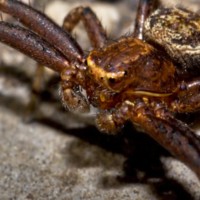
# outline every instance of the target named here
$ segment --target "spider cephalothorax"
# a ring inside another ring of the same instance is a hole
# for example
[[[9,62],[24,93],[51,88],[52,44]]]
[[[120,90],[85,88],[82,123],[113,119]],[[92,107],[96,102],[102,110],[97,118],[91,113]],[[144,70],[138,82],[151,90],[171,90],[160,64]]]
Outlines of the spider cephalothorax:
[[[185,51],[184,47],[186,39],[184,34],[179,33],[179,43],[183,46],[172,45],[173,51],[167,47],[168,42],[175,44],[175,39],[170,40],[167,36],[154,38],[154,33],[158,33],[156,27],[163,26],[168,33],[171,33],[176,24],[170,28],[169,23],[160,24],[162,21],[162,14],[166,12],[161,9],[152,15],[151,12],[157,4],[155,0],[141,0],[137,15],[136,28],[133,34],[127,37],[121,37],[118,41],[110,42],[106,34],[99,21],[91,9],[87,7],[78,7],[71,11],[64,20],[63,29],[57,26],[43,14],[20,2],[12,0],[0,1],[0,10],[14,16],[30,30],[25,29],[19,26],[9,24],[6,22],[0,22],[0,41],[5,43],[21,51],[34,59],[41,64],[49,67],[60,74],[61,80],[61,94],[63,103],[70,111],[88,111],[91,105],[97,108],[99,112],[96,118],[97,125],[101,131],[115,133],[128,121],[148,134],[175,156],[189,166],[200,178],[200,140],[192,130],[184,123],[175,118],[175,113],[184,113],[196,111],[200,109],[200,99],[199,95],[200,83],[198,75],[192,76],[183,76],[187,71],[185,66],[182,67],[184,73],[176,66],[184,64],[178,59],[189,52],[178,53],[181,49]],[[90,53],[84,54],[77,42],[71,37],[70,32],[81,19],[85,26],[93,47]],[[191,43],[192,53],[188,55],[186,65],[189,70],[196,69],[196,67],[190,60],[195,60],[199,63],[199,41],[199,26],[193,26],[196,32],[193,43]],[[199,25],[199,17],[197,14],[187,11],[194,23]],[[179,15],[182,19],[184,29],[189,31],[191,27],[185,23],[185,15]],[[171,8],[168,14],[169,19],[174,19],[175,14]],[[177,52],[176,56],[170,55],[170,52]],[[149,16],[146,22],[144,27],[145,19]],[[158,26],[154,26],[157,22]]]

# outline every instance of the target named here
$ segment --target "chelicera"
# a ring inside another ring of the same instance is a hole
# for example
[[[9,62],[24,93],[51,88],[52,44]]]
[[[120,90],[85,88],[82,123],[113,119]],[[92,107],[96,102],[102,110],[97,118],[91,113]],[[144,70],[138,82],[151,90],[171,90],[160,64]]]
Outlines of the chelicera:
[[[173,9],[161,9],[155,13],[151,14],[158,5],[155,0],[140,0],[134,34],[122,38],[114,42],[110,41],[97,17],[89,7],[77,7],[66,16],[62,28],[59,27],[46,16],[27,5],[15,0],[0,0],[0,10],[13,16],[30,30],[2,21],[0,23],[0,41],[17,49],[35,60],[42,65],[46,66],[59,73],[61,78],[61,98],[65,107],[74,112],[88,112],[91,106],[96,107],[99,111],[96,117],[97,126],[101,131],[114,134],[122,128],[126,121],[130,121],[137,128],[145,132],[165,148],[173,155],[187,165],[200,177],[200,138],[183,122],[176,118],[177,113],[197,112],[200,108],[200,100],[199,96],[200,80],[197,75],[191,75],[190,71],[195,70],[200,66],[200,22],[200,18],[197,14],[177,8],[175,13]],[[79,45],[69,34],[81,19],[84,24],[94,49],[86,55]],[[163,14],[168,14],[169,22],[164,20]],[[159,27],[163,27],[163,33],[159,35]],[[170,21],[178,18],[182,23]],[[181,32],[183,29],[188,31],[188,35]],[[189,15],[191,23],[186,19]],[[178,36],[172,37],[176,35],[173,31],[177,32]]]

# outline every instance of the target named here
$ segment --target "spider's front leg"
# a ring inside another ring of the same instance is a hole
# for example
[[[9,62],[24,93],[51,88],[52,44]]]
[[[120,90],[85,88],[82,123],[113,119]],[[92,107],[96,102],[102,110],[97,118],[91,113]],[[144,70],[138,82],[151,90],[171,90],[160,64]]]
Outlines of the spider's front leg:
[[[40,37],[31,31],[28,30],[17,25],[13,25],[6,22],[1,21],[0,24],[0,42],[4,43],[16,49],[35,60],[36,61],[41,64],[47,66],[54,71],[59,73],[64,69],[69,66],[69,60],[65,57],[51,45],[44,40]]]
[[[102,131],[107,132],[112,132],[116,131],[118,126],[122,126],[124,122],[128,120],[141,129],[155,140],[166,149],[173,155],[192,169],[198,176],[200,179],[200,139],[187,125],[180,121],[176,119],[168,112],[165,109],[158,106],[157,108],[149,108],[142,100],[138,99],[136,102],[125,101],[119,108],[104,116],[100,114],[97,120],[97,124]]]
[[[134,29],[133,36],[143,40],[144,38],[144,25],[145,21],[147,18],[152,12],[152,11],[156,10],[159,4],[159,0],[139,0],[139,2],[137,10],[135,24]]]
[[[58,26],[50,19],[42,13],[31,7],[21,2],[13,0],[5,0],[0,2],[0,10],[11,15],[19,20],[23,24],[27,27],[31,29],[29,32],[23,29],[23,33],[20,35],[21,28],[17,26],[12,28],[12,31],[8,24],[4,25],[4,22],[1,22],[0,27],[0,40],[5,43],[21,51],[38,62],[40,64],[47,66],[60,73],[63,81],[62,85],[63,91],[62,98],[67,106],[71,110],[87,110],[88,106],[85,99],[81,93],[79,87],[80,81],[78,75],[81,74],[82,69],[82,65],[85,60],[82,49],[80,47],[77,42],[73,39],[69,33]],[[34,85],[33,89],[37,91],[41,89],[38,86],[38,79],[34,80]],[[28,43],[29,39],[29,33],[31,37],[33,34],[32,40],[30,44]],[[48,45],[52,47],[52,50],[49,50],[45,45]],[[43,44],[43,40],[40,44],[41,39],[44,40],[45,46]],[[63,59],[61,60],[59,56],[60,53]],[[79,74],[74,78],[74,73]],[[5,34],[7,30],[9,31],[8,35]],[[40,48],[38,52],[36,48]],[[37,51],[38,55],[34,55]],[[39,70],[39,74],[43,71]],[[16,29],[16,35],[14,32]]]
[[[93,47],[103,47],[107,40],[107,36],[105,31],[101,23],[93,11],[88,7],[84,7],[80,6],[81,7],[74,8],[65,18],[63,23],[63,27],[66,31],[71,32],[74,28],[79,22],[80,21],[82,21],[84,25],[89,38],[91,43]]]
[[[53,46],[62,53],[66,57],[70,60],[71,59],[78,60],[82,61],[83,57],[83,53],[82,50],[75,40],[72,38],[70,34],[65,31],[60,27],[56,24],[49,18],[41,12],[35,9],[30,6],[19,1],[13,0],[4,0],[0,1],[0,9],[1,11],[10,15],[17,19],[24,25],[32,31],[36,33],[45,40]]]

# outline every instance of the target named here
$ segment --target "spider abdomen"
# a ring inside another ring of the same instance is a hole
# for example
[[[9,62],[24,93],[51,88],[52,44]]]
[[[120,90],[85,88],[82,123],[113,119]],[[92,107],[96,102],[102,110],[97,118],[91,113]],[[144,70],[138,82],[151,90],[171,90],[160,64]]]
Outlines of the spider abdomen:
[[[181,71],[181,73],[196,73],[196,70],[200,71],[200,16],[196,13],[184,9],[176,8],[162,8],[164,9],[159,9],[149,16],[145,23],[145,29],[144,33],[147,40],[152,42],[158,44],[164,48],[170,56],[178,65],[177,65]]]

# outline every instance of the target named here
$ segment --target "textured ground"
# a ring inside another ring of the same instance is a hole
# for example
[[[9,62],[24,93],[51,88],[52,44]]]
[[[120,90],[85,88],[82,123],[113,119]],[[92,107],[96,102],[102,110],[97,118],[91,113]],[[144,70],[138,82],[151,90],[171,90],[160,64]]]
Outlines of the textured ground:
[[[69,113],[64,113],[59,103],[46,100],[38,106],[37,121],[30,123],[26,123],[23,121],[26,111],[26,106],[30,98],[30,90],[32,77],[35,63],[22,55],[11,49],[1,46],[0,59],[0,168],[0,200],[15,199],[35,199],[40,200],[45,199],[71,200],[88,199],[95,200],[105,199],[112,200],[146,199],[157,200],[161,199],[180,200],[178,199],[196,200],[200,200],[200,183],[196,176],[186,167],[178,161],[169,156],[162,148],[157,145],[150,139],[141,134],[137,134],[134,130],[128,127],[124,130],[124,134],[115,137],[105,135],[100,133],[92,126],[85,124],[80,116],[76,116]],[[116,37],[126,32],[130,32],[136,3],[129,0],[121,2],[109,3],[92,1],[81,1],[81,4],[91,5],[97,13],[109,34]],[[35,1],[34,6],[43,10],[45,2],[45,11],[60,24],[66,12],[75,6],[80,5],[80,1]],[[79,26],[76,33],[76,37],[85,49],[89,48],[86,36]],[[185,5],[195,10],[199,9],[198,0],[194,1],[186,0]],[[54,81],[49,88],[53,90],[57,88],[57,84]]]

